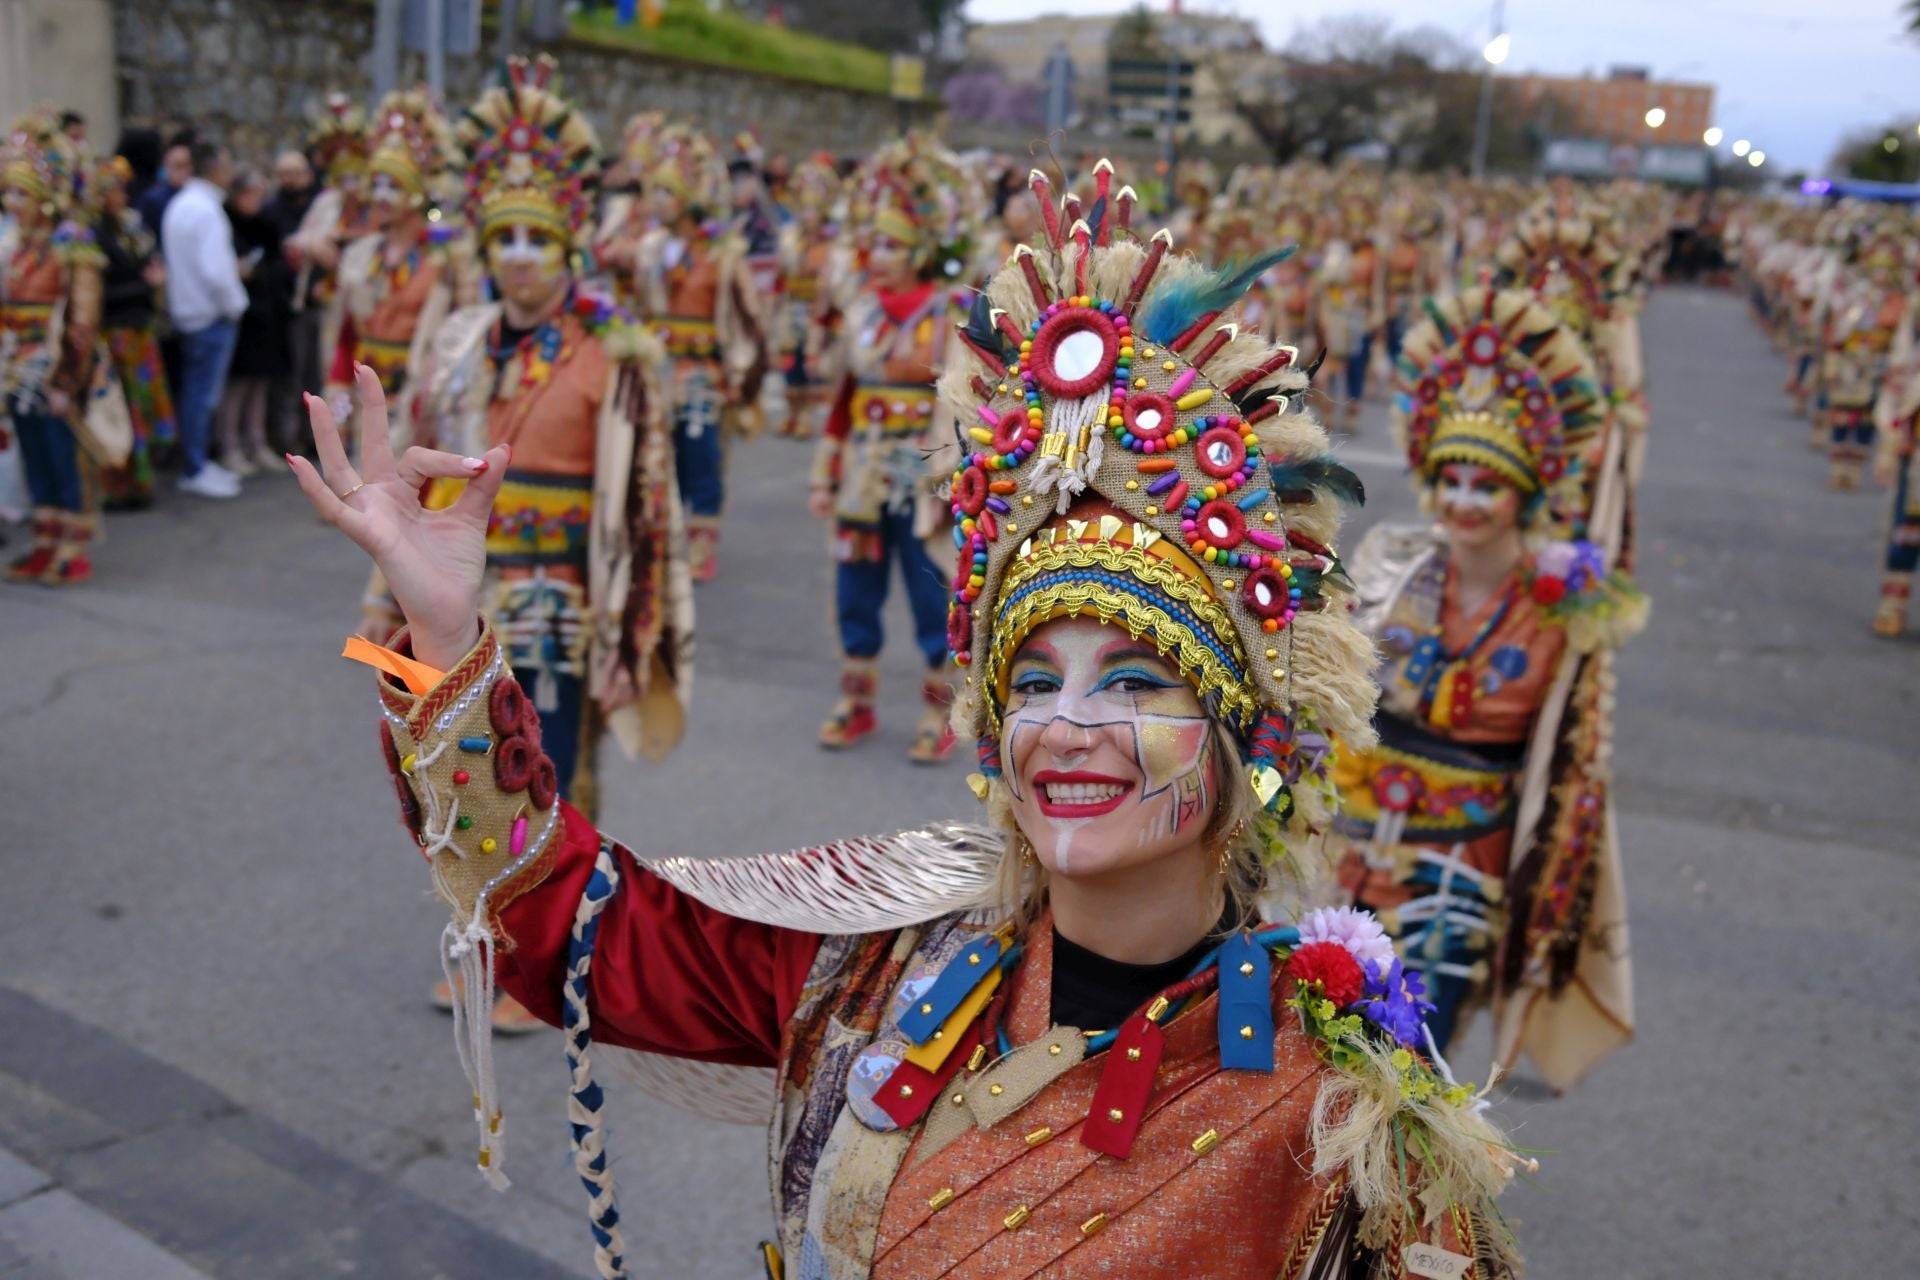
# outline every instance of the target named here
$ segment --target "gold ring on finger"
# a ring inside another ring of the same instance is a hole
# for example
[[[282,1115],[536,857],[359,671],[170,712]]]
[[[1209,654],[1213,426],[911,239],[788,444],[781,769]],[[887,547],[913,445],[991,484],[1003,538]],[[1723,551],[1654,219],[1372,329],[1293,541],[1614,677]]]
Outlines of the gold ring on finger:
[[[363,481],[354,485],[348,489],[336,495],[343,501],[349,499],[356,493],[365,487],[365,482]]]

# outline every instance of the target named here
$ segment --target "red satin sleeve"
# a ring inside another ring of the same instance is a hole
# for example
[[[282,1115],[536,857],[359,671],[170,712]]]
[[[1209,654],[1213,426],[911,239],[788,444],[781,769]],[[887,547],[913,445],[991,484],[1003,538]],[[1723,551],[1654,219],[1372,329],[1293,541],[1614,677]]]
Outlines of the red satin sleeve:
[[[709,907],[642,869],[621,851],[621,883],[601,915],[588,988],[593,1037],[598,1042],[701,1061],[771,1067],[777,1064],[783,1026],[794,1010],[821,940],[820,935],[742,920]],[[574,916],[596,860],[601,837],[587,819],[567,805],[554,867],[542,882],[507,905],[499,914],[506,937],[496,962],[498,984],[544,1021],[559,1025],[562,1011],[561,995]]]

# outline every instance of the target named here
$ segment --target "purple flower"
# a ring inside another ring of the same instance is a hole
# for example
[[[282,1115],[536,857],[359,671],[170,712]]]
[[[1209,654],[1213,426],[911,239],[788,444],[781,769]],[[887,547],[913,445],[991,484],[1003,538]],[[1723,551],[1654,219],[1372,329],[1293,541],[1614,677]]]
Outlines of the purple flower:
[[[1364,964],[1367,976],[1365,999],[1359,1007],[1362,1015],[1391,1034],[1401,1044],[1412,1049],[1424,1049],[1424,1015],[1436,1007],[1424,998],[1425,990],[1423,978],[1418,972],[1406,971],[1401,960],[1395,958],[1383,979],[1378,966],[1370,961]]]
[[[1574,544],[1575,554],[1569,577],[1569,587],[1576,592],[1584,591],[1592,584],[1604,578],[1606,573],[1605,553],[1600,547],[1590,541],[1581,541]]]

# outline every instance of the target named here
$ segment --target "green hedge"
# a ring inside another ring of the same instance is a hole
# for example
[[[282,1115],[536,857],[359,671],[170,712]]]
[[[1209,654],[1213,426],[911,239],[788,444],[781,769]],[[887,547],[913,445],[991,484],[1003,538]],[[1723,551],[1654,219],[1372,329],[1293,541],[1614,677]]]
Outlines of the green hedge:
[[[703,0],[669,0],[662,24],[655,28],[619,25],[610,11],[600,10],[574,16],[571,31],[575,38],[605,47],[636,49],[665,57],[797,79],[847,89],[885,94],[890,86],[889,57],[882,52],[755,21],[730,12],[712,13]]]

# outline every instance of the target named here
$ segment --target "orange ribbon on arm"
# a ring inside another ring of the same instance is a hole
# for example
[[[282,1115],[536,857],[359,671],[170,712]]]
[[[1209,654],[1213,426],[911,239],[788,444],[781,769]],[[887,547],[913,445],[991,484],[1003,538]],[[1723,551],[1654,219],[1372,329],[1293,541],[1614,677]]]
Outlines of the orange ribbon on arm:
[[[346,641],[342,656],[350,660],[363,663],[400,680],[416,696],[425,695],[444,678],[445,673],[435,668],[359,637],[353,636]]]

